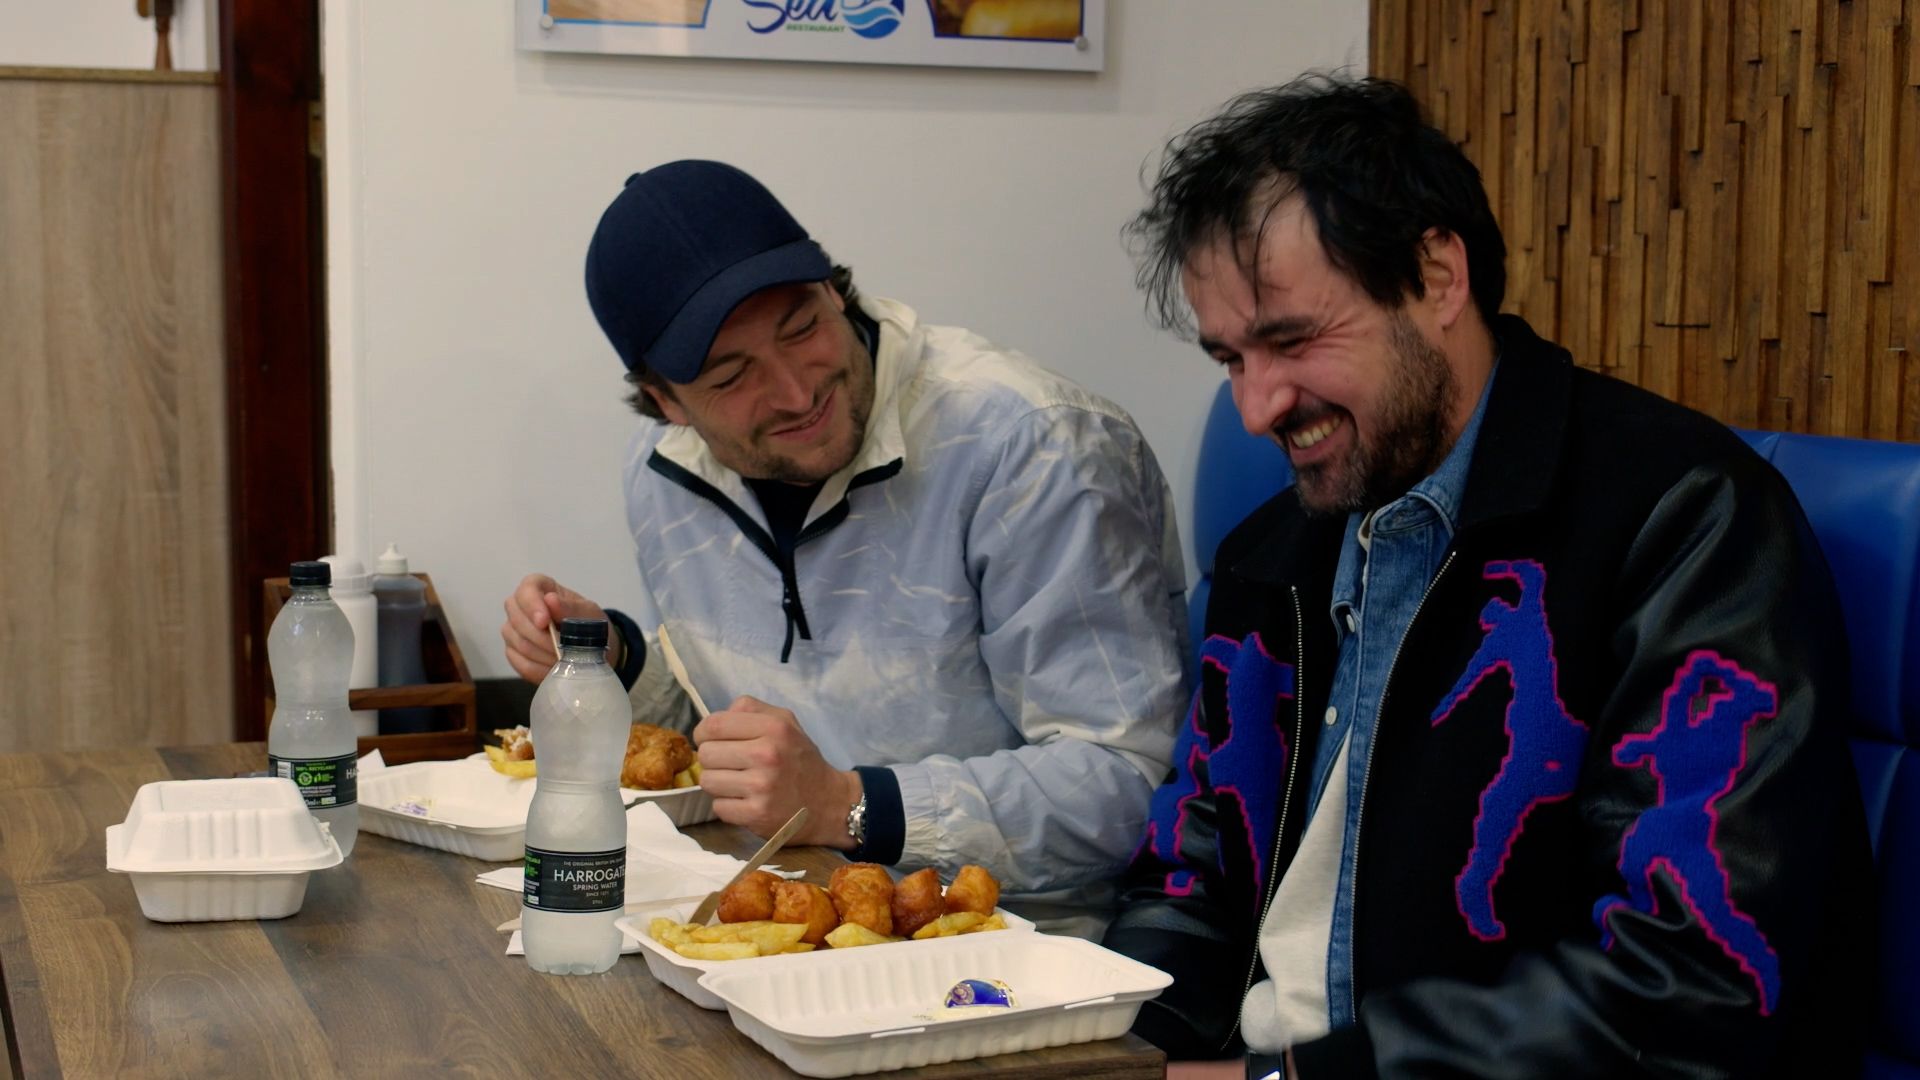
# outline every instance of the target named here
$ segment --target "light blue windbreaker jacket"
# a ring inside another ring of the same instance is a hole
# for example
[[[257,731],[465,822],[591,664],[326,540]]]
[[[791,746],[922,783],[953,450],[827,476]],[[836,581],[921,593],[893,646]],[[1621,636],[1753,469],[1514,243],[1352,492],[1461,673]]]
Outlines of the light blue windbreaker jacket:
[[[1011,894],[1042,894],[1077,908],[1101,905],[1141,835],[1151,789],[1164,778],[1187,697],[1183,566],[1168,486],[1138,428],[1120,408],[965,330],[921,324],[906,306],[866,297],[861,304],[880,326],[874,405],[861,451],[816,497],[796,549],[791,584],[773,561],[762,507],[737,474],[718,464],[691,428],[648,422],[633,443],[625,472],[628,514],[644,590],[633,617],[651,641],[664,618],[701,698],[715,708],[743,693],[791,709],[832,766],[890,765],[898,779],[907,823],[901,867],[931,865],[947,878],[967,862],[986,866]],[[635,719],[687,729],[692,709],[662,663],[647,662],[632,690]]]

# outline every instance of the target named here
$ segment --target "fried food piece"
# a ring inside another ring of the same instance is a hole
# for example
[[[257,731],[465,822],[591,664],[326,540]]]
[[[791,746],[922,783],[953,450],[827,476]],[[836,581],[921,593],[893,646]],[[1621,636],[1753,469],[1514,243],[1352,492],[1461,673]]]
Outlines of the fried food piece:
[[[535,755],[530,728],[526,725],[518,725],[512,728],[494,729],[492,733],[500,740],[500,745],[505,756],[499,760],[516,761],[533,760]]]
[[[727,887],[722,893],[718,908],[718,918],[723,923],[733,923],[771,920],[774,912],[773,886],[782,880],[767,872],[757,870]]]
[[[923,926],[945,913],[946,909],[938,876],[932,868],[925,868],[902,879],[895,886],[891,903],[891,910],[894,932],[901,936],[910,937]]]
[[[1000,889],[998,883],[986,869],[970,864],[960,868],[945,893],[945,910],[950,913],[972,912],[985,916],[993,914],[998,902]]]
[[[694,759],[692,747],[684,735],[655,725],[636,723],[631,727],[621,774],[622,787],[641,790],[664,790],[674,787],[675,774],[690,768]]]
[[[781,881],[773,886],[773,921],[780,923],[796,923],[806,925],[806,931],[799,940],[812,946],[823,942],[827,934],[837,926],[840,920],[836,909],[829,894],[819,886],[804,882]]]
[[[870,863],[855,863],[841,867],[835,871],[830,880],[828,891],[841,922],[858,924],[885,938],[893,935],[892,903],[894,888],[892,880],[883,867]]]

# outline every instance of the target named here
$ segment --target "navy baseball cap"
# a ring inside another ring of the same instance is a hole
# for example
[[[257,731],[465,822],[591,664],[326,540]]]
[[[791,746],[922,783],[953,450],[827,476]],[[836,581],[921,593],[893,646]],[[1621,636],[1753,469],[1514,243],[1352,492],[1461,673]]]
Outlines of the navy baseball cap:
[[[597,320],[628,370],[652,369],[672,383],[688,383],[699,375],[715,334],[732,310],[755,292],[776,285],[827,280],[832,266],[822,249],[764,186],[740,169],[717,162],[684,159],[632,175],[600,219],[586,256],[585,279],[588,300]]]

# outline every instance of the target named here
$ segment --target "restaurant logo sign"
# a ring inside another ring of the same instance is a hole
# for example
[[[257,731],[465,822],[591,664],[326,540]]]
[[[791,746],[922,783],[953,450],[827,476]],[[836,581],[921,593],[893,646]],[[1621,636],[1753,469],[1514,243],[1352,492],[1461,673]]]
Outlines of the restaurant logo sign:
[[[891,35],[905,18],[905,0],[741,0],[745,5],[763,14],[749,19],[748,28],[759,35],[782,30],[838,33],[849,30],[863,38],[878,39]]]

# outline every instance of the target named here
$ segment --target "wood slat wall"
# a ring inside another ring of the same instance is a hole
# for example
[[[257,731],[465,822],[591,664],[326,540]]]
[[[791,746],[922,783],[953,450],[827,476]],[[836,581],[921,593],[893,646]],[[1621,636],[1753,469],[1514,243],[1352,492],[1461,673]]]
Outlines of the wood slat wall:
[[[1372,0],[1371,71],[1406,83],[1479,166],[1510,249],[1507,307],[1571,349],[1575,359],[1740,426],[1920,442],[1920,115],[1920,0],[1767,0],[1718,6],[1691,0]]]
[[[225,741],[233,731],[220,189],[217,87],[203,83],[141,83],[3,78],[0,86],[0,442],[0,751]]]

